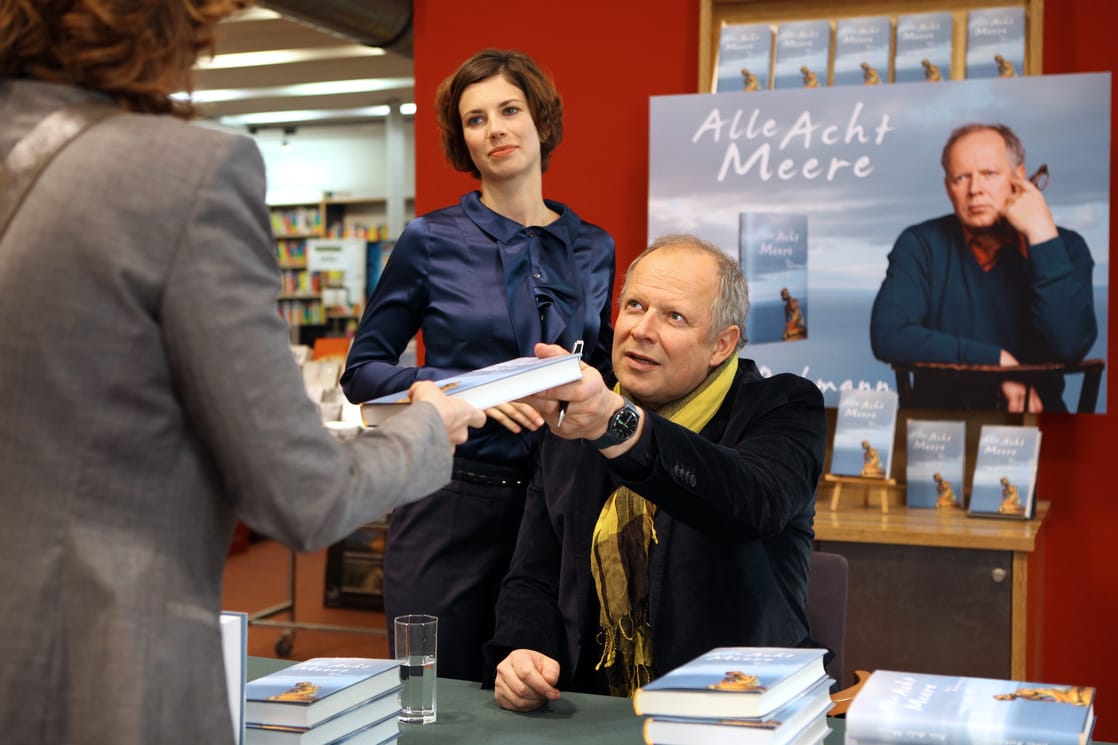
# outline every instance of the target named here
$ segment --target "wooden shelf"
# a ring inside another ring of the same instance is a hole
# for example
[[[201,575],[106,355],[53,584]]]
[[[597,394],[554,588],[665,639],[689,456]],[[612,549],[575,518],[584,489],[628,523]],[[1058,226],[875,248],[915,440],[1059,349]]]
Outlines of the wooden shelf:
[[[817,507],[814,526],[817,540],[953,548],[1033,552],[1036,546],[1037,535],[1048,512],[1049,502],[1040,502],[1037,507],[1037,518],[1026,521],[1005,519],[969,517],[963,510],[928,510],[903,507],[891,509],[887,514],[875,507],[841,509],[831,512],[821,500]]]

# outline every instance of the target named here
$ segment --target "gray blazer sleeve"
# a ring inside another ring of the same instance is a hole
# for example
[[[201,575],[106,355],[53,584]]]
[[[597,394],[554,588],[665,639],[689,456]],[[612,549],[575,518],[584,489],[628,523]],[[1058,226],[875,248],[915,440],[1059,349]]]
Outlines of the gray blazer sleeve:
[[[213,152],[207,174],[183,209],[190,212],[178,240],[159,307],[168,359],[188,420],[211,455],[238,516],[254,529],[305,551],[336,541],[363,522],[377,518],[395,506],[427,495],[450,479],[452,452],[442,420],[430,404],[417,405],[385,426],[344,444],[336,441],[321,424],[290,351],[286,325],[275,310],[280,284],[264,193],[264,168],[254,142],[235,136]]]

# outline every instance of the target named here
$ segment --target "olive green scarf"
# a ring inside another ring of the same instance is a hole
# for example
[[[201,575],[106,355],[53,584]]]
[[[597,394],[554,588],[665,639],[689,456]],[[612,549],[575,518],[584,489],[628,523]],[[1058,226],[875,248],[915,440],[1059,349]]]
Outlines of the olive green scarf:
[[[603,507],[595,526],[591,556],[591,564],[600,606],[600,641],[603,651],[596,669],[605,668],[612,696],[632,696],[636,689],[650,681],[654,673],[648,603],[649,587],[649,546],[657,540],[654,525],[655,506],[625,486],[621,486],[610,495]],[[683,398],[661,408],[657,414],[691,431],[698,432],[708,423],[720,407],[729,390],[738,366],[737,355],[733,355],[712,371],[698,388]],[[615,390],[626,396],[619,383]]]

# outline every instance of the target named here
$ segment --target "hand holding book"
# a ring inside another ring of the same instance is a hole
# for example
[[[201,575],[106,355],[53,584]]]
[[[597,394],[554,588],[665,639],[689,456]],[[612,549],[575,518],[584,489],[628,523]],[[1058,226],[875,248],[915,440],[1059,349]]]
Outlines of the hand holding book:
[[[485,414],[474,406],[464,400],[449,397],[432,381],[418,381],[409,388],[408,396],[411,401],[425,401],[435,406],[446,427],[452,449],[456,446],[465,442],[469,436],[468,427],[482,427],[485,422]]]

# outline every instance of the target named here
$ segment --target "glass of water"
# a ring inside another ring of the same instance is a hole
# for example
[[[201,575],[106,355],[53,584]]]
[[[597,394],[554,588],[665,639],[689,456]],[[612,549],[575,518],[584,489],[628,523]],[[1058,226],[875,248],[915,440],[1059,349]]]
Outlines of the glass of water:
[[[399,721],[403,723],[432,723],[436,721],[437,626],[438,618],[431,615],[406,615],[396,617],[394,621],[396,659],[400,661],[402,688],[400,692],[400,708]]]

